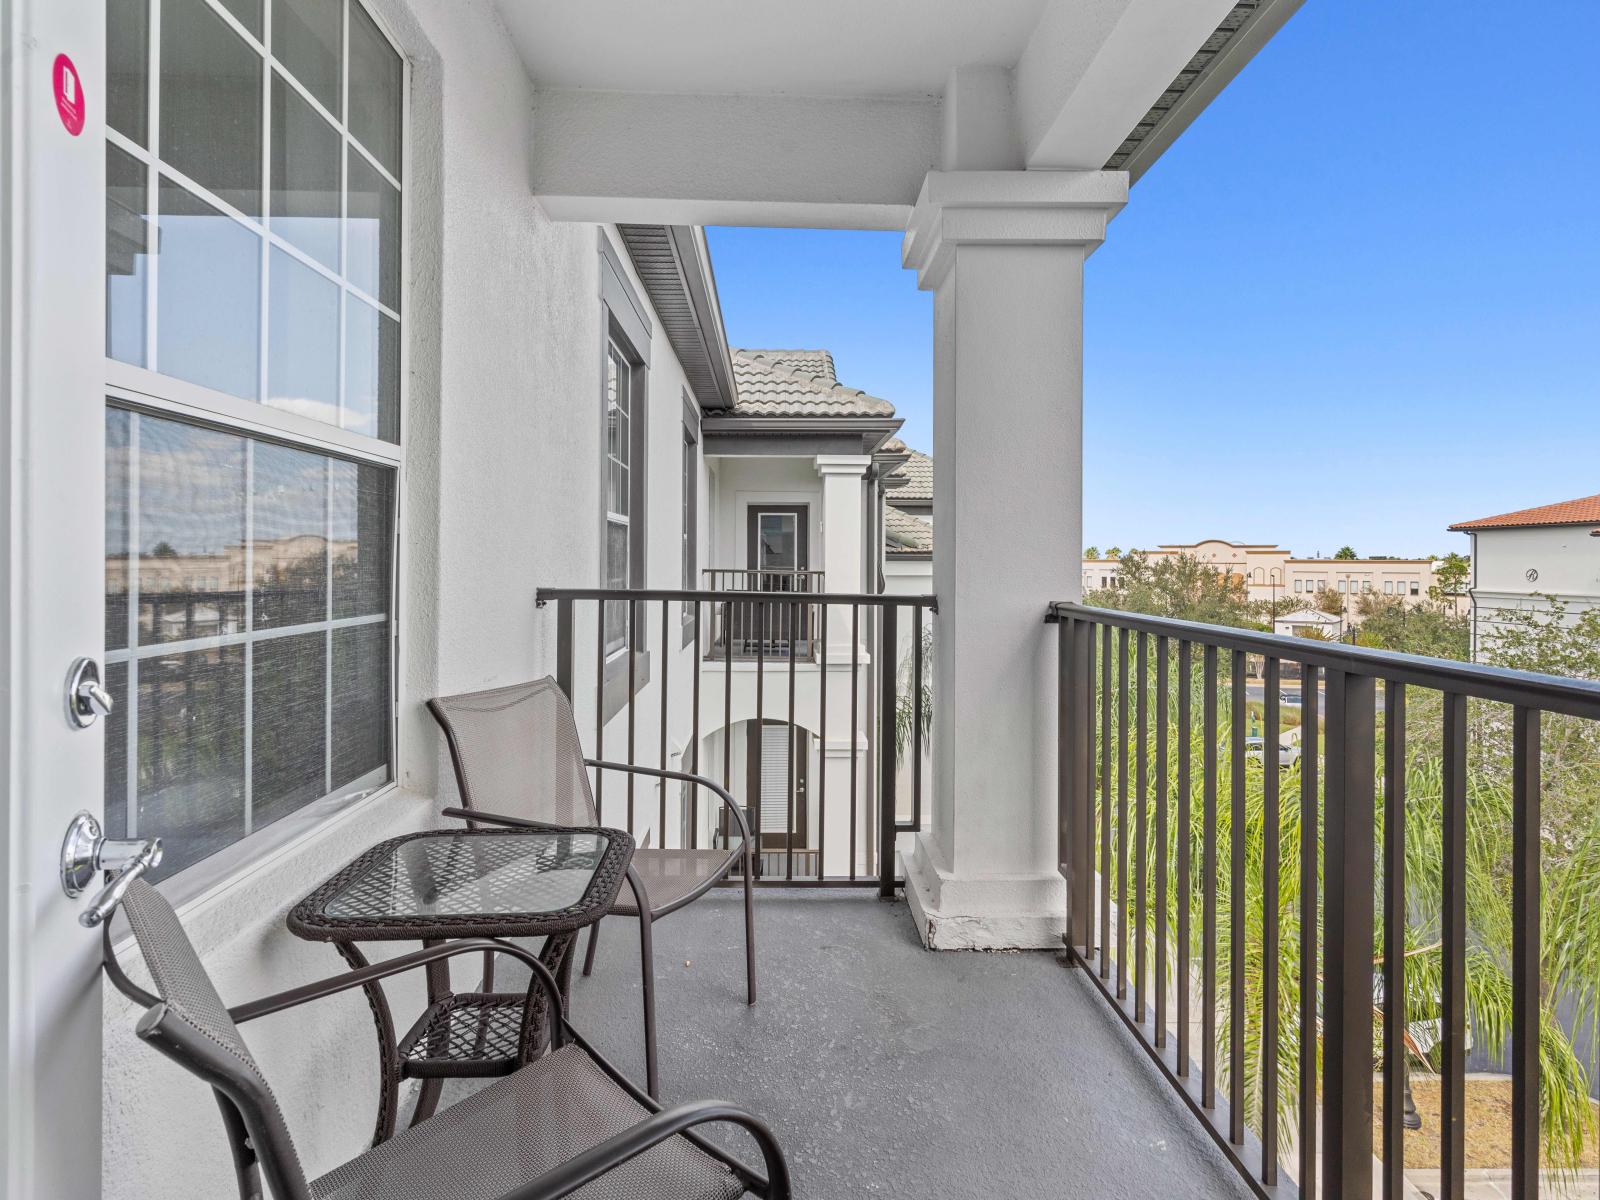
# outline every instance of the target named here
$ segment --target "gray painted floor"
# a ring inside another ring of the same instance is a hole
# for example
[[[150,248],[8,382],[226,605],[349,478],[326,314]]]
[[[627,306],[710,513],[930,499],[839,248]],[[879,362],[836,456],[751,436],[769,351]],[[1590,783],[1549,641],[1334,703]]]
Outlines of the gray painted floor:
[[[1087,982],[1049,953],[930,953],[921,948],[903,902],[882,903],[871,892],[794,891],[757,893],[758,1005],[744,1005],[741,913],[738,892],[716,892],[655,926],[662,1090],[666,1103],[718,1097],[749,1107],[772,1124],[788,1156],[799,1198],[829,1200],[871,1195],[926,1198],[1228,1198],[1246,1196],[1244,1186]],[[608,919],[593,977],[574,981],[573,1020],[598,1048],[643,1082],[636,922]]]

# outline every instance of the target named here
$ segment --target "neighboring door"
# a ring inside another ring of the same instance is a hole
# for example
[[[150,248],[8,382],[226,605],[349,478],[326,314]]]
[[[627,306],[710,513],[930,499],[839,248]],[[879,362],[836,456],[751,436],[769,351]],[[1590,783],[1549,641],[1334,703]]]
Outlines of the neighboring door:
[[[0,835],[0,914],[5,932],[3,999],[0,1006],[0,1195],[7,1199],[98,1197],[101,1183],[101,1018],[100,937],[76,922],[85,900],[68,900],[58,880],[62,837],[77,810],[102,815],[105,720],[80,729],[67,720],[64,690],[70,664],[80,655],[101,659],[104,633],[104,440],[105,5],[57,0],[0,0],[0,155],[0,546],[0,642],[4,827]]]
[[[808,509],[806,505],[751,505],[748,509],[747,565],[746,590],[769,592],[802,592],[811,590],[808,572]],[[780,603],[745,606],[740,640],[745,643],[746,652],[754,652],[754,642],[759,638],[763,653],[784,657],[794,646],[801,653],[809,653],[808,646],[795,646],[796,633],[805,629],[805,612]]]
[[[785,873],[787,852],[792,848],[795,853],[795,874],[805,874],[808,821],[807,799],[810,752],[809,733],[797,727],[793,727],[793,793],[791,805],[790,725],[780,721],[751,722],[747,726],[747,796],[753,798],[748,811],[752,829],[757,835],[763,874]]]

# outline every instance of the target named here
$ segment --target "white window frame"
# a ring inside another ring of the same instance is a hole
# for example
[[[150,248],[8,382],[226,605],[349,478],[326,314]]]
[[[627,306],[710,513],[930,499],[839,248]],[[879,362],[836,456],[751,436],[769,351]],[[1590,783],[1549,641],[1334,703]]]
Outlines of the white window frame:
[[[406,672],[404,626],[409,576],[404,448],[408,442],[410,341],[404,313],[410,312],[410,214],[404,182],[412,159],[412,63],[390,26],[363,0],[345,0],[340,84],[348,114],[350,6],[359,4],[401,61],[400,178],[393,176],[270,52],[273,4],[263,3],[262,38],[255,37],[217,0],[202,1],[263,59],[262,216],[251,218],[159,159],[161,2],[151,0],[147,30],[149,61],[146,149],[106,124],[105,142],[138,160],[146,169],[148,228],[154,238],[159,226],[158,190],[163,177],[174,181],[260,238],[258,400],[250,400],[105,356],[105,407],[116,407],[388,469],[393,481],[390,548],[389,612],[381,617],[329,618],[314,627],[338,628],[387,620],[391,629],[387,718],[390,750],[389,779],[380,785],[324,796],[246,835],[158,883],[174,904],[182,904],[222,884],[341,812],[395,794],[407,748],[399,715],[400,683]],[[340,286],[338,396],[341,415],[345,396],[345,317],[349,292],[399,324],[398,444],[268,405],[269,256],[278,249]],[[348,233],[348,151],[358,152],[401,197],[399,251],[400,311],[395,311],[270,230],[271,94],[274,76],[281,77],[339,132],[341,146],[340,257],[345,262]],[[157,363],[159,255],[146,251],[144,361]],[[163,652],[177,652],[219,642],[242,642],[238,635],[163,644]],[[105,652],[105,663],[134,660],[132,644],[123,650]],[[249,631],[249,643],[303,629]],[[134,701],[138,677],[130,668],[126,695]],[[137,619],[137,596],[129,596],[130,622]],[[136,703],[129,706],[128,720],[136,718]]]

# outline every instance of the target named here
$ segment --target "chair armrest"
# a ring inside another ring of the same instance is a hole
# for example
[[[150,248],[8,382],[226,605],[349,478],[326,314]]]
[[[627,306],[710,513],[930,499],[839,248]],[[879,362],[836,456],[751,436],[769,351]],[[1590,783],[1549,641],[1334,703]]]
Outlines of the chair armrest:
[[[751,835],[748,824],[741,807],[728,791],[707,777],[690,773],[596,759],[585,758],[585,764],[600,769],[613,770],[687,782],[711,789],[735,816],[745,843],[750,841]]]
[[[420,966],[470,953],[490,952],[509,955],[528,967],[551,1003],[553,1046],[560,1037],[564,1022],[560,989],[551,973],[535,954],[511,943],[489,938],[475,938],[448,942],[310,983],[229,1009],[229,1015],[237,1023],[243,1023],[396,975]]]
[[[762,1154],[767,1172],[765,1178],[746,1168],[740,1170],[749,1185],[769,1200],[792,1200],[792,1191],[787,1166],[770,1128],[761,1119],[743,1109],[722,1101],[705,1101],[682,1105],[656,1114],[559,1165],[536,1180],[504,1194],[499,1200],[559,1200],[666,1140],[704,1123],[727,1122],[743,1128],[753,1136]]]
[[[488,952],[506,954],[526,964],[552,1004],[552,1042],[565,1041],[565,1027],[560,990],[548,969],[533,953],[513,944],[486,937],[444,943],[365,967],[319,980],[228,1009],[228,1016],[238,1024],[387,978],[421,966],[469,953]],[[108,921],[103,928],[103,968],[114,986],[132,1001],[149,1009],[164,1003],[161,998],[137,986],[127,977],[115,955]]]

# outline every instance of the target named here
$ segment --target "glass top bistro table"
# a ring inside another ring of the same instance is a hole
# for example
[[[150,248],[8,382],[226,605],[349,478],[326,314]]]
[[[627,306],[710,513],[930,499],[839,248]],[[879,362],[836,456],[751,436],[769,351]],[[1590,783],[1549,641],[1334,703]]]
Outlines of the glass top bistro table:
[[[539,957],[567,992],[575,935],[608,913],[624,880],[635,844],[629,834],[607,828],[507,829],[432,830],[393,838],[371,847],[296,905],[286,920],[291,933],[306,939],[332,942],[353,969],[369,965],[359,942],[417,940],[428,946],[453,938],[547,938]],[[415,1125],[434,1111],[444,1078],[504,1076],[540,1053],[549,1038],[547,1002],[535,983],[522,992],[494,991],[492,957],[486,953],[482,986],[475,992],[452,992],[447,961],[427,965],[428,1007],[406,1033],[398,1038],[387,998],[377,981],[363,986],[378,1029],[381,1092],[374,1145],[395,1132],[400,1082],[410,1077],[424,1080],[412,1121]]]

